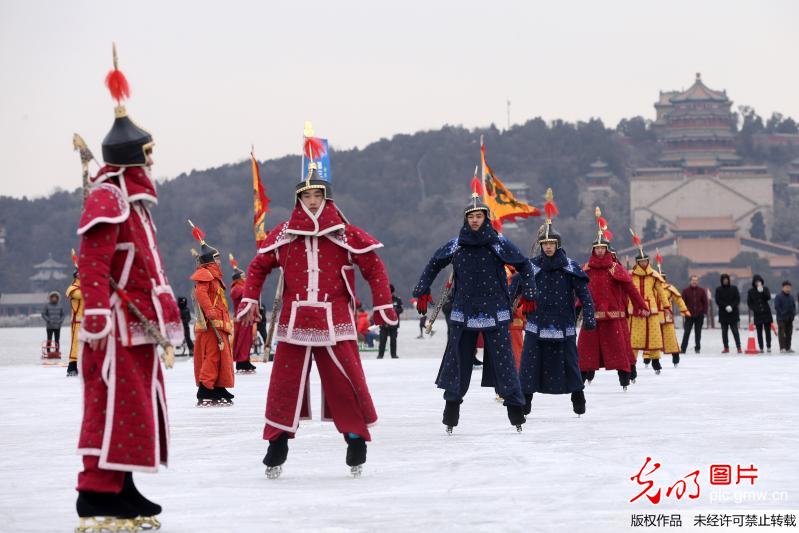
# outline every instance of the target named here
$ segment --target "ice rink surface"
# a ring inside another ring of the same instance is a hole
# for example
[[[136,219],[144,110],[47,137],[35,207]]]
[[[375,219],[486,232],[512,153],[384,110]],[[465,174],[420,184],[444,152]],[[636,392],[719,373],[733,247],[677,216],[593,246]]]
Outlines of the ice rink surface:
[[[157,475],[135,474],[141,492],[164,506],[163,532],[358,531],[631,531],[632,514],[681,514],[685,532],[697,514],[799,510],[799,433],[796,410],[799,393],[799,355],[721,355],[720,330],[705,330],[702,355],[686,354],[676,370],[667,357],[659,377],[639,363],[639,381],[623,393],[614,372],[600,372],[586,391],[588,412],[581,419],[572,413],[569,397],[537,395],[522,434],[516,432],[491,390],[480,388],[476,370],[454,436],[446,436],[441,420],[443,399],[433,383],[445,342],[443,324],[436,336],[419,341],[415,322],[407,321],[400,327],[399,360],[374,360],[375,353],[363,353],[365,370],[380,418],[373,434],[362,479],[351,479],[344,461],[346,445],[332,424],[315,421],[302,423],[280,480],[267,481],[261,461],[267,446],[261,439],[269,365],[257,364],[258,374],[237,376],[233,408],[196,409],[192,364],[184,357],[166,374],[171,428],[171,464]],[[38,353],[44,331],[36,329],[0,329],[0,379],[6,392],[0,407],[0,532],[69,532],[77,524],[74,487],[81,462],[75,451],[82,405],[80,380],[65,377],[65,367],[42,367]],[[710,485],[708,476],[711,463],[758,468],[755,484]],[[663,466],[649,477],[663,492],[658,506],[644,498],[629,503],[643,488],[631,480],[649,456]],[[666,488],[698,469],[700,494],[696,499],[665,497]],[[319,382],[314,371],[311,389],[315,414],[319,413]],[[64,329],[61,342],[67,346],[69,331]]]

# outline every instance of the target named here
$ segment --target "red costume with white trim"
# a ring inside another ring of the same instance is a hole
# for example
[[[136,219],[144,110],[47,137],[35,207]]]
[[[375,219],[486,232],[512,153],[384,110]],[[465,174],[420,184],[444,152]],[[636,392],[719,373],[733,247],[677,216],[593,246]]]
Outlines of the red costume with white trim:
[[[583,268],[590,280],[588,287],[594,303],[594,314],[598,326],[592,330],[581,329],[578,340],[579,365],[581,372],[595,371],[603,367],[608,370],[619,370],[630,372],[634,359],[630,341],[630,335],[627,319],[627,303],[629,298],[635,312],[639,314],[647,309],[645,302],[633,284],[631,276],[618,262],[614,261],[612,254],[607,252],[600,258],[593,251],[588,262]]]
[[[82,237],[78,263],[85,306],[79,337],[81,341],[79,359],[80,375],[84,385],[84,412],[78,448],[84,459],[84,470],[79,476],[78,489],[99,492],[120,492],[125,471],[157,471],[159,464],[167,464],[169,434],[162,365],[156,351],[156,341],[147,334],[142,324],[128,311],[124,300],[129,300],[174,344],[181,344],[183,336],[181,321],[172,290],[168,282],[156,240],[156,229],[147,204],[156,202],[156,192],[144,167],[105,167],[91,180],[92,190],[85,203],[78,231]],[[87,341],[107,339],[107,346],[92,350]],[[121,289],[116,293],[110,288],[109,276]]]
[[[246,326],[239,322],[235,322],[233,334],[233,357],[235,362],[249,362],[254,335],[253,325]],[[230,294],[234,311],[238,308],[244,295],[245,279],[240,278],[233,281],[230,290]]]
[[[244,293],[237,317],[241,317],[256,305],[266,276],[277,266],[284,271],[283,303],[277,328],[278,343],[271,375],[266,407],[265,440],[272,440],[284,431],[294,434],[301,420],[311,416],[308,377],[312,356],[316,360],[322,383],[323,397],[323,420],[333,420],[341,433],[354,433],[370,441],[368,426],[376,422],[377,416],[366,382],[358,352],[355,318],[355,266],[359,268],[373,292],[374,322],[380,324],[397,324],[386,269],[375,251],[383,245],[362,230],[347,223],[332,199],[325,199],[315,216],[298,200],[289,220],[276,226],[267,238],[248,268]]]

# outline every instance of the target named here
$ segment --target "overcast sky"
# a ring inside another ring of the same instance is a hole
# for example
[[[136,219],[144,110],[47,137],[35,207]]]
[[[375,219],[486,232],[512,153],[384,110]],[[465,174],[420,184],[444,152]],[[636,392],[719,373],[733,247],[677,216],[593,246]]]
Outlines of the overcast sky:
[[[519,123],[536,116],[580,121],[597,116],[613,127],[620,118],[641,115],[652,119],[659,90],[688,88],[699,71],[710,88],[727,90],[735,105],[750,104],[763,116],[778,111],[799,119],[799,70],[797,66],[799,1],[571,1],[567,2],[437,1],[362,2],[168,1],[80,1],[0,0],[0,169],[0,195],[45,195],[57,187],[72,189],[80,184],[79,163],[71,148],[72,132],[81,132],[96,154],[113,118],[113,104],[102,82],[111,65],[111,41],[117,42],[121,67],[132,87],[128,113],[156,137],[156,176],[167,177],[246,158],[252,143],[259,159],[299,152],[303,121],[312,119],[317,133],[339,148],[361,147],[382,137],[452,124],[470,127],[506,124],[506,98],[511,100],[511,122]]]

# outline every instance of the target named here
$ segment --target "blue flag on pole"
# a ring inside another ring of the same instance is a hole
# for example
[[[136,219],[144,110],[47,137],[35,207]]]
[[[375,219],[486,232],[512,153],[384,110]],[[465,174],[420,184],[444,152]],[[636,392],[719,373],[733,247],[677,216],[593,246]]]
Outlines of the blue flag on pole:
[[[315,155],[314,160],[316,164],[318,173],[321,179],[332,182],[332,169],[329,156],[328,139],[318,138],[324,144],[324,153],[320,156]],[[302,157],[302,176],[303,178],[308,175],[308,168],[310,161],[308,157]]]

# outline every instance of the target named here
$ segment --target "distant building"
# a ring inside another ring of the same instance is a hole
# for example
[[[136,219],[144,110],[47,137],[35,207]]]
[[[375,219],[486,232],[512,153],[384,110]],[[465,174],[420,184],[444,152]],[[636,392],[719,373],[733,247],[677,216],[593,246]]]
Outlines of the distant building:
[[[789,185],[792,189],[799,189],[799,157],[791,161],[788,171]]]
[[[737,237],[748,236],[754,213],[761,213],[765,222],[767,235],[771,234],[774,201],[773,178],[765,166],[741,165],[741,159],[735,149],[735,116],[731,110],[732,102],[725,92],[707,88],[698,73],[694,83],[687,91],[662,91],[655,105],[656,117],[654,127],[663,151],[655,167],[634,169],[630,181],[630,209],[632,226],[640,233],[649,219],[654,219],[657,227],[663,226],[673,235],[678,219],[689,217],[701,228],[704,224],[697,219],[704,217],[715,219],[730,217]]]
[[[48,254],[48,258],[43,262],[33,266],[34,274],[29,277],[30,284],[32,292],[45,292],[54,291],[63,292],[69,284],[71,280],[71,276],[68,272],[68,265],[58,262],[53,259],[51,254]]]
[[[47,302],[48,296],[44,291],[40,293],[0,293],[0,317],[27,317],[32,315],[39,316]]]

